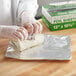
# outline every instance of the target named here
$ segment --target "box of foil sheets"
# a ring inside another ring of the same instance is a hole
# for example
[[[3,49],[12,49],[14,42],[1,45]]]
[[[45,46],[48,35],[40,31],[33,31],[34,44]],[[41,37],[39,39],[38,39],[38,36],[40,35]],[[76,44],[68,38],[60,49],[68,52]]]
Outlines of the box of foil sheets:
[[[53,31],[61,30],[65,29],[76,28],[76,2],[72,1],[74,2],[70,1],[68,2],[54,3],[48,5],[44,5],[42,8],[42,19],[43,21],[50,30]]]

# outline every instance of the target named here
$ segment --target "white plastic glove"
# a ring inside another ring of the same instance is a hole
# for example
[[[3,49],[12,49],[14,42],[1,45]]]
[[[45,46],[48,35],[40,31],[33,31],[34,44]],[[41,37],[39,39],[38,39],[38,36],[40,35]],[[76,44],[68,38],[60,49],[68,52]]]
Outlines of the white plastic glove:
[[[0,37],[2,37],[14,40],[21,39],[19,40],[27,39],[28,35],[28,33],[26,29],[22,27],[14,26],[0,26]]]
[[[21,24],[26,30],[27,28],[28,33],[31,34],[41,33],[43,28],[42,27],[41,23],[36,20],[31,14],[31,11],[30,13],[28,12],[24,12],[21,17]]]

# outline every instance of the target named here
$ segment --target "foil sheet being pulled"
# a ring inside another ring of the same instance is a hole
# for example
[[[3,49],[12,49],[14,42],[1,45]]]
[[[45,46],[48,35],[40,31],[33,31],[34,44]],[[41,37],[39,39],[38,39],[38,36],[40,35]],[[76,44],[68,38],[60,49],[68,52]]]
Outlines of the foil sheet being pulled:
[[[71,58],[71,54],[70,41],[70,37],[68,36],[52,35],[48,35],[44,34],[45,40],[44,38],[44,42],[40,45],[36,46],[32,48],[30,48],[21,52],[14,50],[14,49],[11,45],[10,43],[8,47],[8,48],[6,52],[6,55],[5,56],[7,57],[19,59],[24,60],[70,60]]]

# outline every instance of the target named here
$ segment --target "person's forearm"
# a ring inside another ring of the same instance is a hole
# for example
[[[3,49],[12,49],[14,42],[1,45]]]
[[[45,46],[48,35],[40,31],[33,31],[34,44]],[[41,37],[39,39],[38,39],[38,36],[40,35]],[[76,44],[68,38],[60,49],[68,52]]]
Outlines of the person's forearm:
[[[0,37],[6,37],[10,35],[12,35],[13,32],[16,32],[14,31],[20,27],[17,26],[12,26],[4,25],[0,25]]]
[[[36,13],[36,12],[38,8],[37,0],[23,0],[19,3],[18,14],[19,15],[21,15],[23,12],[30,11],[32,15],[33,14],[35,17]]]
[[[20,20],[22,21],[24,17],[25,20],[25,24],[27,22],[30,22],[28,21],[32,19],[30,18],[34,18],[36,14],[38,7],[37,0],[22,0],[24,1],[20,2],[18,9],[18,12],[17,15],[18,13],[17,20],[21,19]]]

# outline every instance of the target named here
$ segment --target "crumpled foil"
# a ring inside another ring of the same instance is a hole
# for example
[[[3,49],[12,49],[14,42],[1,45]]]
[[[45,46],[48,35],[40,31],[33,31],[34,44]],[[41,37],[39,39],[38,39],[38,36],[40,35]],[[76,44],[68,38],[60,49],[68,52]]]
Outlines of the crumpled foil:
[[[44,41],[41,45],[33,47],[34,48],[30,48],[21,52],[14,50],[13,46],[10,45],[12,44],[9,44],[8,48],[5,55],[7,57],[19,59],[24,60],[70,60],[71,58],[71,54],[70,41],[70,37],[68,36],[54,35],[48,35],[44,34],[44,38],[45,36]]]

